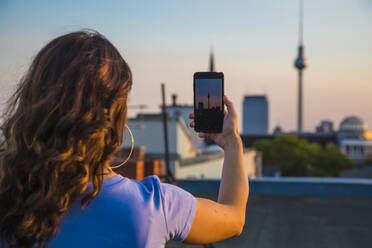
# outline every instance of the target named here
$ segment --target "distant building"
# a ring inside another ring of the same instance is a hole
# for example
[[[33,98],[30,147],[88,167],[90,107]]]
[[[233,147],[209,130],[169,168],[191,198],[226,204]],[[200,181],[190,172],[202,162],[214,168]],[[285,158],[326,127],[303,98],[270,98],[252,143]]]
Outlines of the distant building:
[[[172,102],[171,104],[166,106],[168,115],[172,118],[176,118],[180,117],[182,122],[184,122],[186,131],[188,134],[190,138],[197,148],[202,148],[204,145],[204,139],[200,138],[193,128],[189,127],[189,122],[190,124],[191,120],[189,117],[190,113],[194,113],[194,106],[190,104],[179,104],[178,101],[178,95],[176,94],[172,94]],[[161,105],[160,108],[161,110]]]
[[[345,139],[364,139],[364,135],[368,128],[367,124],[361,119],[355,116],[351,116],[346,118],[340,123],[338,134],[340,140]]]
[[[360,118],[355,116],[351,116],[346,118],[341,122],[338,133],[338,138],[341,151],[351,159],[359,163],[372,163],[372,141],[371,132],[368,128],[367,124]]]
[[[334,131],[333,128],[333,122],[331,121],[326,120],[322,120],[318,126],[316,128],[316,133],[330,133]]]
[[[176,94],[172,94],[172,104],[166,106],[167,108],[167,113],[168,113],[170,117],[180,117],[185,121],[183,122],[188,123],[192,120],[189,118],[189,114],[193,112],[194,112],[194,106],[190,104],[179,104],[178,101],[178,95]],[[161,105],[160,108],[161,110]]]
[[[200,146],[194,142],[193,135],[198,135],[192,130],[193,134],[190,133],[188,128],[182,117],[182,112],[177,116],[168,115],[168,136],[170,163],[170,169],[177,178],[221,178],[223,159],[223,151],[219,148],[211,146],[207,147]],[[155,160],[164,158],[164,138],[162,116],[159,112],[156,114],[138,114],[137,117],[128,119],[128,125],[132,131],[134,138],[135,146],[145,147],[146,157]],[[247,176],[253,178],[261,175],[260,154],[252,149],[244,149],[244,158]],[[130,143],[125,142],[123,147],[126,148],[130,146]]]
[[[282,133],[280,129],[277,127],[272,135],[258,134],[257,135],[251,134],[242,134],[241,137],[245,148],[251,148],[252,146],[257,140],[266,139],[273,140],[276,136],[285,135],[296,135],[300,138],[307,140],[310,143],[315,143],[319,144],[323,147],[330,143],[338,146],[343,154],[361,166],[365,166],[372,165],[372,130],[368,130],[367,124],[360,117],[352,116],[344,119],[341,123],[337,131],[333,130],[333,123],[329,121],[322,121],[317,128],[317,132],[313,133],[306,133],[290,132]]]
[[[283,134],[283,130],[281,126],[280,127],[279,125],[275,127],[273,133],[274,136]]]
[[[268,134],[268,102],[266,96],[262,95],[253,95],[249,96],[245,96],[243,102],[243,135],[264,135]]]
[[[137,117],[128,119],[128,125],[132,131],[135,139],[135,146],[145,146],[146,154],[154,157],[163,156],[164,152],[164,144],[162,114],[138,114]],[[185,124],[180,117],[169,117],[168,120],[169,151],[172,157],[173,156],[185,158],[196,156],[198,149],[194,144],[190,138]],[[130,144],[126,144],[126,146],[130,146]]]

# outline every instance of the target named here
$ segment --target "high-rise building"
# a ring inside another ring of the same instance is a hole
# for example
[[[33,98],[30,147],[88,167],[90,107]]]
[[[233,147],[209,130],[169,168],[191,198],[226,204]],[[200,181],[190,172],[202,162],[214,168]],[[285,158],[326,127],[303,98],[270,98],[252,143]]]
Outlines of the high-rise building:
[[[243,103],[243,134],[248,135],[257,135],[268,134],[268,103],[267,99],[265,95],[252,95],[248,96],[245,96]]]

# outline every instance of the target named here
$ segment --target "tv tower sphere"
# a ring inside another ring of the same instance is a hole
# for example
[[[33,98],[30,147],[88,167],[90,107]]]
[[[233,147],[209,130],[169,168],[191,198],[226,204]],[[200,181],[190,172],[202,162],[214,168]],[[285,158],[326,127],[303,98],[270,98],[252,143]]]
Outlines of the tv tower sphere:
[[[301,70],[307,67],[307,62],[304,57],[303,54],[303,47],[304,46],[300,45],[299,50],[299,54],[297,58],[296,57],[294,65],[297,69]]]

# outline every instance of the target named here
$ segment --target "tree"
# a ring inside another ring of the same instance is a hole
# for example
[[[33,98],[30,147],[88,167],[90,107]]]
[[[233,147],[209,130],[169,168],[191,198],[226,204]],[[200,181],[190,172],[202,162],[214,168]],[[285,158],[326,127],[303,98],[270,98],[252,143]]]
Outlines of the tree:
[[[343,154],[341,152],[339,148],[330,142],[325,148],[316,153],[311,157],[312,161],[312,176],[323,177],[327,176],[338,177],[340,172],[344,170],[355,168],[355,164],[347,157]]]
[[[309,175],[321,177],[330,176],[338,176],[341,171],[346,169],[350,169],[355,167],[354,163],[343,154],[338,147],[330,143],[324,149],[318,144],[309,144],[305,139],[301,139],[296,136],[278,136],[273,140],[263,139],[255,142],[253,147],[262,152],[263,156],[263,165],[275,165],[280,167],[281,173],[284,176],[305,176]]]

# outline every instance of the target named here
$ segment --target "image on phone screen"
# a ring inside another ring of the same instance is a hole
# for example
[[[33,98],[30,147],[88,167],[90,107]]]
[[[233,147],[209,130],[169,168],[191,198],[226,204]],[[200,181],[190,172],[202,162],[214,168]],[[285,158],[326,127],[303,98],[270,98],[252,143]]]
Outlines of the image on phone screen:
[[[223,112],[223,78],[195,78],[194,81],[195,107],[194,105],[195,113],[195,130],[205,132],[222,132]]]

